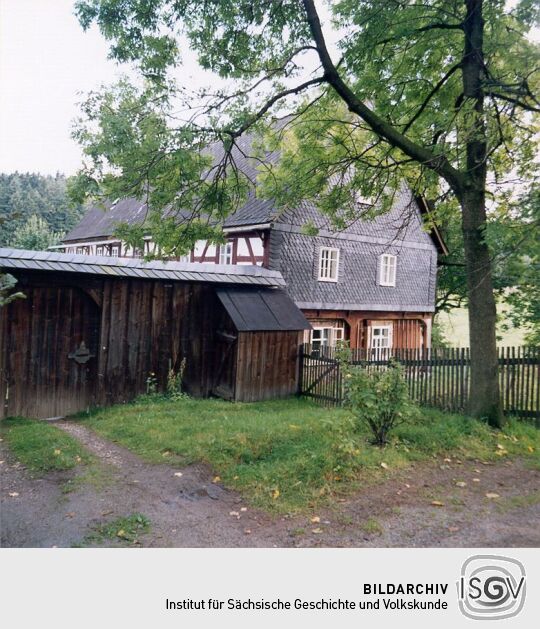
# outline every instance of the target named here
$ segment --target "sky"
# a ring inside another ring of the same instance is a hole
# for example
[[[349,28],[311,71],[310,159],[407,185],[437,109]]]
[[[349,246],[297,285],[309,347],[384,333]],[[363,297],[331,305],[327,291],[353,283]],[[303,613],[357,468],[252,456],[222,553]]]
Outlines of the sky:
[[[107,44],[96,29],[84,34],[73,13],[73,0],[0,0],[0,172],[33,171],[53,174],[57,171],[72,175],[81,164],[81,154],[77,145],[70,137],[71,122],[78,114],[77,104],[82,100],[81,92],[86,92],[112,81],[119,72],[118,66],[107,58]]]
[[[40,172],[44,174],[64,173],[68,175],[74,174],[81,165],[81,152],[76,142],[70,137],[73,121],[79,114],[78,104],[84,100],[84,95],[104,84],[110,84],[130,71],[128,66],[121,66],[108,58],[108,45],[95,26],[84,32],[73,13],[74,0],[0,0],[0,172]],[[208,81],[208,74],[201,73],[193,56],[184,55],[183,74],[192,77],[191,85]]]

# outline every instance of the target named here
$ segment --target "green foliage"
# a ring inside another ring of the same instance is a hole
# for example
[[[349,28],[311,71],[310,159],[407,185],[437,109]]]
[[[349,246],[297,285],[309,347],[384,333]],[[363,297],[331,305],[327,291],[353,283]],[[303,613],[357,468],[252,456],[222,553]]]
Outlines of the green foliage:
[[[384,474],[406,467],[413,461],[429,459],[436,455],[499,461],[497,443],[503,443],[510,454],[537,458],[540,451],[540,431],[527,423],[510,421],[503,432],[491,430],[485,423],[467,417],[423,409],[415,409],[410,421],[396,427],[391,446],[381,450],[369,444],[370,433],[368,428],[357,430],[353,428],[349,411],[337,408],[327,409],[301,399],[278,400],[251,404],[233,403],[215,399],[202,400],[188,399],[176,401],[161,397],[113,407],[82,416],[81,421],[105,437],[122,444],[151,462],[183,465],[198,462],[209,464],[225,485],[239,491],[256,506],[282,513],[307,509],[337,495],[351,492],[359,487],[378,481],[382,472],[381,461],[389,465]]]
[[[376,371],[370,370],[364,365],[352,365],[345,360],[340,362],[344,381],[344,405],[353,414],[358,431],[368,427],[372,434],[374,444],[381,446],[388,444],[389,436],[394,428],[408,419],[413,411],[413,407],[409,398],[408,389],[401,364],[397,360],[390,359],[388,368]]]
[[[168,397],[174,400],[179,400],[188,397],[188,394],[183,389],[183,379],[186,366],[186,359],[184,358],[181,362],[179,370],[175,372],[172,368],[168,370],[167,379],[167,386],[166,391]]]
[[[19,418],[2,419],[2,432],[10,449],[16,458],[32,472],[39,473],[54,470],[67,470],[91,461],[91,455],[80,445],[78,441],[60,429],[48,422]]]
[[[78,221],[82,215],[83,209],[81,205],[73,206],[67,197],[65,176],[58,174],[54,176],[45,176],[33,173],[14,173],[10,174],[0,174],[0,246],[5,246],[13,241],[15,231],[26,225],[27,221],[34,215],[44,220],[51,232],[65,232],[71,229]]]
[[[97,546],[101,545],[105,541],[113,541],[122,545],[127,544],[137,544],[140,536],[148,532],[151,527],[151,520],[143,514],[135,513],[128,516],[122,516],[110,522],[101,524],[95,526],[93,532],[84,537],[82,541],[73,545],[73,547]]]
[[[45,220],[37,215],[32,215],[25,223],[16,228],[8,245],[16,249],[39,250],[47,250],[50,246],[58,244],[63,238],[65,234],[64,232],[53,232]]]
[[[16,299],[25,297],[22,292],[17,292],[13,293],[12,291],[15,286],[18,280],[10,274],[0,273],[0,307],[4,306]]]
[[[540,189],[534,188],[514,197],[502,200],[500,208],[492,210],[488,218],[485,235],[494,254],[493,275],[494,288],[499,302],[506,305],[505,320],[501,322],[502,331],[507,331],[512,327],[528,330],[526,341],[529,345],[540,345],[540,248],[537,244],[540,240]],[[442,229],[444,237],[452,253],[444,261],[438,272],[438,311],[448,311],[467,304],[467,290],[461,229],[457,216],[448,218]]]
[[[450,347],[450,344],[447,338],[446,338],[444,329],[442,325],[438,322],[434,322],[432,326],[431,343],[432,347],[436,349],[441,348],[445,348]]]

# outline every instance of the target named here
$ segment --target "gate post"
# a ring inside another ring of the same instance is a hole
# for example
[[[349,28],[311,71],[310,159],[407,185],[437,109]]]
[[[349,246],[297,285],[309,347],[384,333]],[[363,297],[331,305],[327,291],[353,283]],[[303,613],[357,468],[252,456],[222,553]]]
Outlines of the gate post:
[[[299,350],[298,371],[298,376],[297,383],[298,381],[297,390],[297,396],[302,396],[303,382],[304,358],[304,342],[300,346]]]

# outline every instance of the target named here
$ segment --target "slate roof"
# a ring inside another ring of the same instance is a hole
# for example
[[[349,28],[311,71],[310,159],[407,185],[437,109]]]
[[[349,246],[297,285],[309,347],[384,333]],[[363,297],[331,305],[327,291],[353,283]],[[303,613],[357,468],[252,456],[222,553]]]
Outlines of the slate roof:
[[[106,256],[93,256],[0,248],[0,269],[7,272],[13,270],[58,271],[68,273],[86,273],[96,275],[150,279],[155,279],[255,286],[283,287],[285,283],[281,273],[258,266],[244,265],[225,265],[155,261],[147,262],[137,258],[117,258]]]
[[[234,286],[230,287],[216,288],[216,294],[227,311],[238,331],[291,331],[311,329],[310,324],[285,291],[273,289],[258,289]]]
[[[143,201],[131,197],[119,200],[115,203],[108,202],[100,206],[93,206],[88,209],[79,223],[64,237],[63,242],[87,239],[108,237],[112,235],[118,223],[126,223],[131,226],[142,224],[146,218],[147,204]],[[224,228],[269,223],[277,216],[277,210],[273,201],[256,197],[255,191],[251,189],[245,204],[223,222]],[[256,160],[248,156],[253,153],[252,145],[254,136],[247,134],[238,139],[232,151],[232,159],[238,169],[254,184],[259,173],[260,163]],[[224,150],[221,143],[215,143],[208,149],[213,156],[216,163],[220,160]],[[265,156],[265,163],[275,163],[279,157],[278,152],[267,152]]]

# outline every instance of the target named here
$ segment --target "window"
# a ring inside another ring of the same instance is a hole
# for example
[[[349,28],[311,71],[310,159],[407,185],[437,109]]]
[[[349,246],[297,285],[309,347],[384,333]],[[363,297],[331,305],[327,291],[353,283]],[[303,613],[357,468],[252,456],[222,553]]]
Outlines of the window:
[[[387,349],[392,347],[392,325],[377,325],[375,326],[371,326],[371,349]]]
[[[120,244],[114,244],[116,245],[111,245],[110,250],[110,255],[113,257],[120,257]]]
[[[397,258],[395,255],[387,254],[380,255],[379,283],[382,286],[396,286],[396,276]]]
[[[106,255],[106,252],[104,250],[104,246],[102,245],[97,245],[96,248],[96,255],[98,256],[102,256]]]
[[[319,261],[319,270],[318,281],[327,281],[338,282],[339,251],[339,249],[335,248],[322,247],[320,250]]]
[[[310,339],[313,351],[317,351],[324,347],[333,347],[340,341],[344,340],[344,327],[314,327],[311,331],[311,339]]]
[[[232,264],[233,242],[229,241],[224,245],[219,246],[219,264]]]

